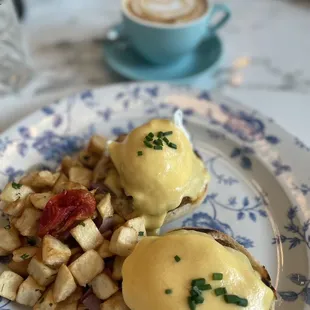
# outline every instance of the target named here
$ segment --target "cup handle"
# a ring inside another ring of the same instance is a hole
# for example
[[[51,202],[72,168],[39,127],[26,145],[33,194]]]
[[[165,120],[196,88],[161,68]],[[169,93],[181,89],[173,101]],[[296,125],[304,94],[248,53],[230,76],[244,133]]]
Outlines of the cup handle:
[[[216,15],[219,13],[223,13],[223,15],[221,19],[216,23],[210,26],[209,27],[209,31],[212,33],[216,32],[218,29],[225,25],[230,18],[231,16],[231,11],[229,7],[224,4],[215,4],[211,9],[210,15],[210,19],[211,21],[214,17]]]

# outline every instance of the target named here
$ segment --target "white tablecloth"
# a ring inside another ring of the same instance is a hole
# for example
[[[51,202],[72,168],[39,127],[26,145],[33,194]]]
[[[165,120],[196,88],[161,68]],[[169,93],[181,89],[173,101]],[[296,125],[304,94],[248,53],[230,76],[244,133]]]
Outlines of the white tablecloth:
[[[310,2],[306,0],[230,0],[225,2],[231,7],[233,14],[231,22],[220,33],[225,49],[224,61],[215,77],[215,87],[212,91],[217,92],[233,101],[237,101],[250,106],[273,118],[286,129],[310,145],[310,76],[310,42],[309,38],[310,20]],[[5,98],[0,98],[1,109],[0,118],[0,131],[2,131],[14,122],[51,101],[81,89],[100,86],[125,80],[106,67],[102,58],[102,45],[98,39],[102,38],[109,27],[120,21],[119,0],[26,0],[27,8],[27,17],[24,24],[24,30],[36,75],[34,79],[26,89],[19,93]],[[202,78],[193,85],[202,88],[211,87],[207,79]]]

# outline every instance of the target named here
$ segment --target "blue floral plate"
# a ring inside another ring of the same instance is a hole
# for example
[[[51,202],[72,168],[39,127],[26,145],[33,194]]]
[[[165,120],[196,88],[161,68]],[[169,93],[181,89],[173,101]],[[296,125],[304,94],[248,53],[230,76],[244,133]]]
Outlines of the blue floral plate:
[[[4,186],[8,180],[18,179],[26,169],[39,165],[55,168],[65,154],[73,153],[79,150],[94,132],[110,136],[126,132],[151,118],[160,117],[170,117],[177,107],[182,107],[186,116],[186,124],[191,133],[195,146],[202,156],[212,175],[209,194],[204,203],[196,212],[164,227],[164,231],[177,227],[186,226],[208,227],[220,230],[230,235],[247,248],[270,271],[274,285],[280,294],[276,309],[293,310],[310,309],[310,284],[309,265],[310,231],[310,210],[308,206],[310,198],[310,182],[307,170],[310,163],[309,149],[300,141],[287,133],[271,120],[243,106],[225,102],[225,98],[215,98],[211,101],[208,93],[186,87],[149,83],[134,83],[132,84],[121,84],[83,92],[45,107],[12,127],[0,136],[0,187]],[[1,298],[0,309],[15,310],[25,308]]]

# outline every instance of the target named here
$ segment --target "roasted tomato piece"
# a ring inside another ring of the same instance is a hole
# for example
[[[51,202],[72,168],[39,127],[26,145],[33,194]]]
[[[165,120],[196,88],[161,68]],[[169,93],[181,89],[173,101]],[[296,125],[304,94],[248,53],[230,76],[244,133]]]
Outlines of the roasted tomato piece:
[[[42,237],[47,234],[57,237],[71,229],[81,221],[90,217],[94,214],[96,207],[96,201],[93,195],[86,190],[75,189],[77,190],[68,190],[56,195],[49,200],[44,209],[40,221],[38,236]]]

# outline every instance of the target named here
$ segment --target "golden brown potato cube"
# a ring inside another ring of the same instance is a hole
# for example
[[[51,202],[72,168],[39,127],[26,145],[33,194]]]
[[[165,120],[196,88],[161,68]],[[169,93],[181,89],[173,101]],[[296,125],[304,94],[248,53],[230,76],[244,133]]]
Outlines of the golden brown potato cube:
[[[51,192],[46,192],[42,193],[34,193],[30,195],[30,200],[34,207],[38,209],[43,210],[45,207],[48,201],[53,197],[53,193]]]
[[[1,296],[8,299],[13,301],[16,299],[17,291],[19,287],[23,281],[23,278],[19,275],[11,271],[4,271],[0,276],[0,296]]]
[[[104,262],[97,252],[93,250],[89,250],[82,255],[72,263],[70,264],[69,269],[76,280],[80,286],[84,286],[88,283],[97,275],[103,271],[104,267]]]
[[[52,288],[49,288],[44,294],[37,302],[33,308],[33,310],[52,310],[56,309],[56,303],[54,299],[53,294]]]
[[[10,252],[1,248],[0,249],[0,256],[8,256],[6,255],[10,254]]]
[[[112,207],[111,201],[111,197],[110,193],[107,193],[101,200],[98,204],[97,207],[97,209],[102,217],[103,218],[105,218],[113,216],[114,212],[113,205]]]
[[[109,250],[110,242],[109,240],[103,240],[103,242],[100,246],[97,251],[98,253],[103,259],[109,257],[116,255],[114,254]]]
[[[101,304],[100,309],[101,310],[130,310],[125,303],[122,294],[119,292],[112,296],[107,300],[103,303]]]
[[[59,177],[54,185],[53,189],[53,193],[57,194],[62,192],[64,189],[64,183],[68,182],[69,180],[65,174],[61,172]]]
[[[13,251],[13,261],[17,262],[21,262],[25,260],[27,260],[31,258],[37,254],[38,248],[36,247],[32,247],[28,246],[26,247],[22,247],[17,249]]]
[[[123,194],[122,188],[121,186],[119,174],[115,168],[112,168],[108,170],[107,175],[104,181],[104,185],[106,185],[117,197],[121,197]]]
[[[17,263],[18,262],[11,261],[7,266],[10,270],[16,273],[25,278],[26,277],[28,276],[28,271],[27,271],[30,260],[25,260],[25,261]]]
[[[90,284],[95,295],[100,299],[104,300],[108,298],[118,291],[119,289],[117,283],[110,278],[107,274],[103,273],[97,275],[91,282]]]
[[[20,285],[17,293],[16,302],[27,306],[34,306],[41,296],[45,289],[44,287],[39,285],[31,276],[28,276],[26,280]]]
[[[77,310],[78,305],[78,301],[73,302],[69,302],[66,300],[64,301],[63,301],[57,304],[56,309],[57,310]]]
[[[81,184],[84,186],[88,188],[90,185],[92,178],[92,171],[86,168],[82,167],[71,167],[69,171],[69,180],[73,182]]]
[[[34,208],[26,208],[23,212],[21,216],[14,222],[14,226],[17,228],[21,235],[26,236],[35,236],[37,233],[38,228],[39,224],[39,220],[42,212]]]
[[[104,239],[100,233],[94,222],[90,219],[87,219],[80,223],[70,231],[71,234],[74,238],[77,241],[84,251],[97,248],[103,241]]]
[[[69,169],[74,166],[83,167],[82,163],[77,159],[73,158],[69,156],[65,156],[62,160],[61,167],[62,172],[64,172],[68,177]]]
[[[93,177],[92,181],[95,182],[102,181],[107,176],[108,170],[111,165],[110,159],[107,156],[103,155],[95,167],[93,171]]]
[[[21,200],[25,198],[31,193],[34,191],[29,187],[28,186],[13,182],[11,182],[7,184],[0,195],[0,199],[5,202],[9,203],[14,202],[18,200]]]
[[[42,261],[47,265],[55,267],[59,267],[60,265],[65,264],[67,263],[71,255],[71,251],[70,248],[59,240],[54,237],[50,235],[45,235],[43,239],[42,246]]]
[[[28,271],[29,275],[31,275],[37,283],[43,286],[47,286],[55,280],[57,272],[57,270],[52,269],[44,264],[37,257],[33,257],[30,262],[28,266]]]
[[[127,257],[116,256],[113,263],[112,279],[117,280],[122,280],[122,270],[123,264],[126,258]]]
[[[88,149],[91,152],[100,155],[102,155],[105,149],[106,142],[107,140],[105,137],[97,135],[93,135],[95,136],[92,136],[89,142]]]
[[[53,187],[60,175],[60,173],[51,173],[50,171],[46,170],[45,171],[41,171],[36,173],[32,181],[31,186],[37,189],[43,189],[49,187]]]
[[[124,226],[132,228],[136,230],[138,234],[139,238],[140,237],[146,236],[145,219],[142,217],[137,217],[132,219],[131,219],[127,221],[124,225]]]
[[[23,199],[19,199],[14,202],[8,203],[3,207],[3,211],[4,213],[12,216],[16,216],[17,217],[21,215],[25,208],[25,200]]]
[[[5,250],[11,252],[21,246],[21,242],[20,240],[18,231],[11,225],[7,225],[7,226],[0,228],[0,247]]]
[[[110,242],[110,246],[109,248],[111,252],[116,254],[120,256],[126,256],[130,255],[136,245],[138,241],[138,234],[135,229],[128,227],[122,226],[115,230],[111,238]]]
[[[96,154],[90,152],[86,150],[82,150],[79,155],[79,159],[83,165],[91,169],[93,169],[96,165],[98,162],[100,158],[100,156]]]
[[[60,268],[57,275],[53,288],[53,295],[56,302],[58,303],[65,300],[67,298],[76,290],[77,286],[73,277],[67,266],[63,264]]]

